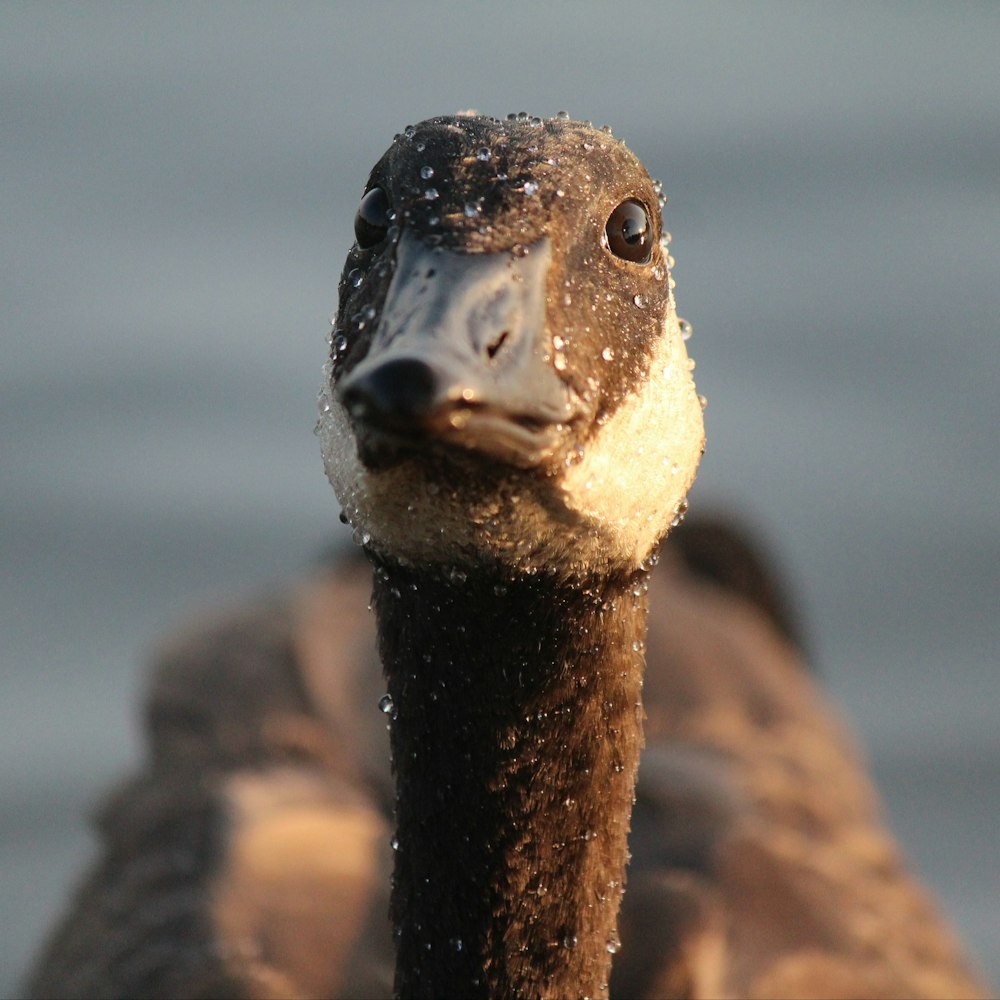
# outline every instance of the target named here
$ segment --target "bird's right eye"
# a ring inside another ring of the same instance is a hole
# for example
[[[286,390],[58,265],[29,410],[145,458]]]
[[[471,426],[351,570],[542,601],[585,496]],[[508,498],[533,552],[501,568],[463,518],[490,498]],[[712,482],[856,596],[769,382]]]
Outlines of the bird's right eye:
[[[360,203],[354,221],[354,225],[357,244],[362,249],[371,248],[385,239],[389,225],[389,200],[384,188],[374,187],[365,194]]]

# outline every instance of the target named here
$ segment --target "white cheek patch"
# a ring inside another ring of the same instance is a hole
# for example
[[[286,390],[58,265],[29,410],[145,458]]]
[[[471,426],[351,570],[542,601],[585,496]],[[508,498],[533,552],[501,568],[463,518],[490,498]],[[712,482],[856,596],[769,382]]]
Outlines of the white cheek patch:
[[[591,436],[581,462],[568,470],[562,481],[567,506],[589,521],[613,561],[636,564],[644,560],[668,529],[695,478],[704,443],[702,407],[698,399],[676,313],[671,302],[663,334],[652,357],[647,379],[626,398],[608,421]]]
[[[412,562],[451,564],[489,558],[526,572],[547,568],[569,573],[601,572],[613,566],[638,566],[666,533],[695,476],[703,445],[702,407],[698,401],[676,315],[671,306],[647,376],[604,425],[593,431],[581,461],[557,477],[512,471],[499,485],[477,487],[475,476],[454,484],[436,480],[417,458],[374,473],[361,464],[347,413],[332,393],[330,364],[326,365],[318,429],[327,475],[359,540],[386,554]]]
[[[357,540],[393,557],[412,562],[453,563],[466,560],[484,545],[484,525],[495,525],[503,499],[499,496],[480,493],[476,497],[452,484],[431,479],[417,458],[375,473],[364,466],[357,455],[356,440],[345,409],[333,395],[329,362],[324,370],[324,385],[320,395],[320,418],[317,427],[327,475]]]

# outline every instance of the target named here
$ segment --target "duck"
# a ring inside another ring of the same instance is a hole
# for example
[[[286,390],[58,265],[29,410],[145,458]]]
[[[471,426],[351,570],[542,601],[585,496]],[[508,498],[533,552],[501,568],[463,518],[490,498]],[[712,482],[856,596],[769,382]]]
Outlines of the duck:
[[[677,315],[661,187],[619,138],[567,115],[491,117],[470,112],[427,119],[397,135],[366,181],[339,290],[316,427],[325,469],[358,549],[329,558],[297,587],[195,622],[160,646],[145,708],[147,760],[100,811],[101,854],[37,958],[28,991],[37,996],[239,997],[975,997],[988,993],[887,829],[863,759],[805,663],[796,621],[773,573],[742,529],[722,520],[684,518],[704,443],[703,408],[687,351],[688,324]]]

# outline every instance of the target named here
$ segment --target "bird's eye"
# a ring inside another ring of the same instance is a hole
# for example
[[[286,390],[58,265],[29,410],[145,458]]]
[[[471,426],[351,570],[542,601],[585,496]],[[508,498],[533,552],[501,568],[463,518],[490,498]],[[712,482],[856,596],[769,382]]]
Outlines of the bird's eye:
[[[389,198],[382,187],[374,187],[364,195],[359,205],[354,222],[355,233],[358,246],[363,249],[373,247],[385,238],[389,224]]]
[[[609,250],[620,258],[635,263],[645,263],[650,260],[653,234],[648,212],[642,203],[633,199],[628,199],[617,206],[611,214],[606,225],[606,233]]]

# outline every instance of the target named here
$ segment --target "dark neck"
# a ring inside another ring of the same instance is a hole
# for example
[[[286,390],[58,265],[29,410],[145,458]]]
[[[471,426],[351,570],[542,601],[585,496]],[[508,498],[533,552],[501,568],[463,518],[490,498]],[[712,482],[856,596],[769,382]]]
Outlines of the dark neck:
[[[396,990],[401,997],[606,997],[627,857],[627,836],[641,741],[641,688],[646,618],[645,582],[641,573],[568,584],[536,576],[512,580],[480,570],[432,579],[411,569],[378,566],[375,577],[374,604],[392,708],[391,740],[397,792],[397,836],[392,912],[397,948]]]

